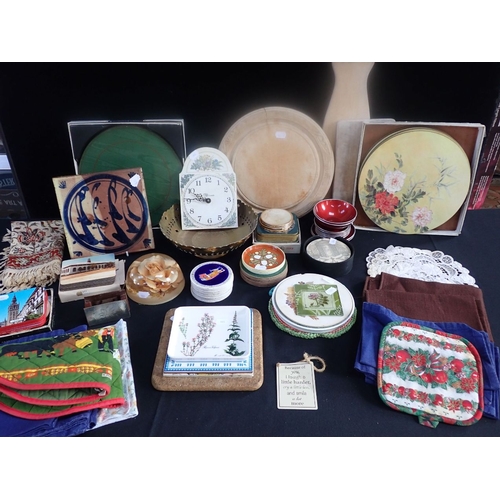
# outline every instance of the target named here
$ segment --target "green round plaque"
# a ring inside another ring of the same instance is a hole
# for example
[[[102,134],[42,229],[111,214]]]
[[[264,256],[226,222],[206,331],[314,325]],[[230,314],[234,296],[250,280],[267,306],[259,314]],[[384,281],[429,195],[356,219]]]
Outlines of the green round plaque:
[[[100,133],[90,141],[84,151],[79,164],[79,174],[84,174],[120,170],[130,168],[142,168],[152,225],[157,225],[163,213],[174,204],[179,202],[179,174],[182,169],[182,162],[170,144],[156,133],[145,128],[133,125],[117,125],[109,128]]]

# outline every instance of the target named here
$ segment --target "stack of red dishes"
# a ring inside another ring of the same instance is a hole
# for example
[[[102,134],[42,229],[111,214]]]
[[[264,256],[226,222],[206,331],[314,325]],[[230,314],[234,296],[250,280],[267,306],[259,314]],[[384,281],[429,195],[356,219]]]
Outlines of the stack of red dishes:
[[[311,229],[312,236],[320,236],[326,238],[343,238],[348,241],[352,240],[356,231],[353,223],[357,216],[357,211],[355,207],[347,201],[335,199],[325,199],[316,203],[313,209],[314,220]]]

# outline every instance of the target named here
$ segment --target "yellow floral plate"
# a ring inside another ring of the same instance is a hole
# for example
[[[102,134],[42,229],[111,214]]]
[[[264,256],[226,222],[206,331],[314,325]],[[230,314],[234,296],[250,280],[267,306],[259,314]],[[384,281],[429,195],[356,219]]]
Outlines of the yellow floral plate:
[[[361,167],[358,182],[358,192],[360,204],[368,217],[378,226],[390,232],[414,234],[428,232],[449,220],[460,208],[466,199],[469,191],[471,179],[471,168],[469,160],[464,150],[452,137],[437,130],[422,127],[408,129],[392,134],[376,145],[367,155]]]

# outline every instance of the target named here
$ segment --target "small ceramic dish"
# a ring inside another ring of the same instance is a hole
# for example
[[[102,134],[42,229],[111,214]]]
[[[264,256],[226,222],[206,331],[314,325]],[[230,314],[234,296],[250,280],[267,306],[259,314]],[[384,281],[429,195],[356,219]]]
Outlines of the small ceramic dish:
[[[286,257],[284,252],[280,248],[270,244],[262,243],[255,244],[245,249],[242,254],[241,261],[243,267],[252,273],[262,275],[266,275],[273,274],[281,270],[286,264]]]
[[[331,199],[325,199],[317,202],[313,209],[313,213],[315,217],[325,224],[332,226],[345,226],[353,223],[357,216],[357,209],[349,202],[343,200]]]

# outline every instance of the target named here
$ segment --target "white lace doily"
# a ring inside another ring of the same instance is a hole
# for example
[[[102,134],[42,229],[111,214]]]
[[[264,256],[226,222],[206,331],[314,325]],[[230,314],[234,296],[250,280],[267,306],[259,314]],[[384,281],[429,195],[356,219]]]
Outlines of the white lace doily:
[[[367,272],[370,277],[375,277],[383,272],[397,276],[435,282],[461,284],[475,285],[475,279],[469,274],[469,270],[463,267],[460,263],[455,261],[451,256],[445,254],[441,251],[433,251],[422,249],[403,247],[397,247],[390,245],[386,249],[378,248],[371,252],[366,259],[367,263]]]

